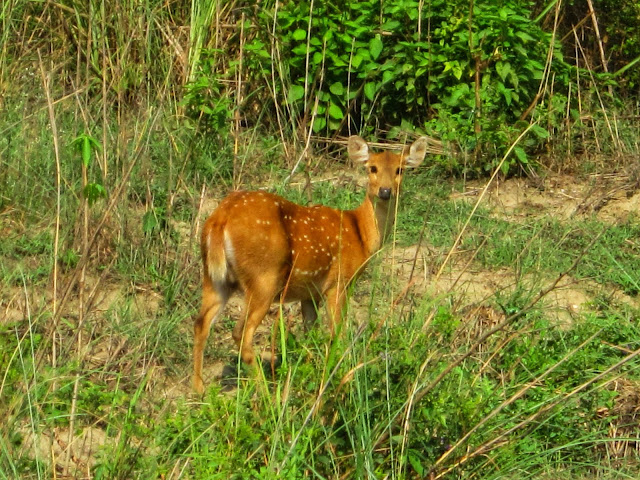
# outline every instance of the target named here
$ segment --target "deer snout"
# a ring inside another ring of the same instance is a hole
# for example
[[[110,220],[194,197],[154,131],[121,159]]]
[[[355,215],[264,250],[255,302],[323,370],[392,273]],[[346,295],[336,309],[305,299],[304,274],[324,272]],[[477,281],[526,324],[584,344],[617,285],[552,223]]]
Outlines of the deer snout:
[[[389,200],[391,197],[391,192],[392,192],[391,188],[383,188],[381,187],[378,192],[378,197],[383,200]]]

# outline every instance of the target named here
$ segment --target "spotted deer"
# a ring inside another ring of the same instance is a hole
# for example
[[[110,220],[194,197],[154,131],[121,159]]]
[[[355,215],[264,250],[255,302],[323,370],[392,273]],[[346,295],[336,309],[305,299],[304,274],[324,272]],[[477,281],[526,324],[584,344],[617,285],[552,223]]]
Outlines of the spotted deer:
[[[405,167],[417,167],[424,159],[428,140],[423,136],[401,153],[384,152],[371,153],[366,142],[358,136],[350,136],[347,147],[349,158],[367,167],[368,177],[367,193],[362,204],[354,210],[345,211],[323,206],[300,206],[276,195],[264,192],[236,191],[226,197],[204,224],[201,239],[201,252],[203,263],[202,305],[194,327],[194,389],[201,394],[205,390],[202,376],[203,352],[212,322],[218,317],[233,292],[244,292],[245,312],[236,324],[232,335],[245,363],[254,364],[253,334],[276,299],[285,302],[300,301],[303,320],[308,324],[316,319],[318,305],[324,300],[327,307],[329,328],[332,335],[341,319],[347,289],[381,245],[385,235],[390,232],[395,220],[395,202]]]

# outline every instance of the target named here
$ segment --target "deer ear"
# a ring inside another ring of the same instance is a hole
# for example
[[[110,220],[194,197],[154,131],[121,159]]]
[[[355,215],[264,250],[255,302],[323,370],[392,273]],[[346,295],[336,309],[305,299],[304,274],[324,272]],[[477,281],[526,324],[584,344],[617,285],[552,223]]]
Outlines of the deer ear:
[[[348,154],[351,159],[356,162],[363,163],[367,162],[369,158],[369,149],[367,143],[360,137],[355,135],[349,137],[347,147]]]
[[[427,144],[428,144],[427,139],[425,136],[419,138],[411,145],[409,149],[409,153],[405,156],[404,160],[407,167],[416,167],[420,165],[424,159],[426,154]]]

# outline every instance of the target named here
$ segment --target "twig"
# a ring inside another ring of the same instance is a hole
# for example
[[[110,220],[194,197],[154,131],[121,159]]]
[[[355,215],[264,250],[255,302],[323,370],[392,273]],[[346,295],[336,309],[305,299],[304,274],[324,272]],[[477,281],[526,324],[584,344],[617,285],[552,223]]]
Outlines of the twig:
[[[56,165],[56,211],[53,258],[53,287],[52,309],[53,313],[52,334],[52,368],[56,368],[57,359],[56,342],[56,335],[58,326],[59,310],[61,306],[58,302],[57,292],[58,286],[58,264],[60,223],[61,205],[61,167],[58,135],[57,126],[50,88],[50,81],[45,72],[40,51],[38,48],[38,55],[40,71],[46,96],[52,135]]]

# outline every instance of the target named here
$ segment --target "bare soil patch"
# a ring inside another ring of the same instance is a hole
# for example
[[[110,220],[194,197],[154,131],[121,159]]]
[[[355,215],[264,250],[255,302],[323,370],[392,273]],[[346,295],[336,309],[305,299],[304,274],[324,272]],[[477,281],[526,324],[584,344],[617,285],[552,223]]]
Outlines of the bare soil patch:
[[[551,216],[563,219],[567,219],[577,215],[594,215],[600,220],[613,223],[628,220],[631,215],[638,215],[640,211],[640,187],[634,173],[624,173],[605,175],[591,175],[584,177],[565,175],[534,179],[518,178],[495,182],[489,187],[485,201],[495,215],[514,221],[523,218],[542,216]],[[472,181],[467,184],[464,192],[453,194],[453,198],[474,198],[481,194],[486,185],[486,181]]]

